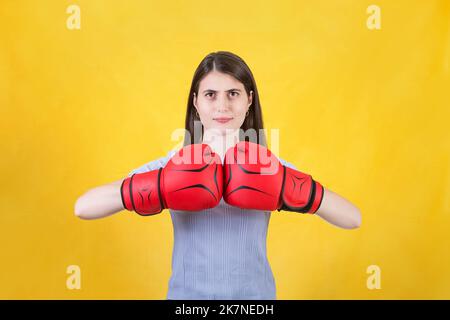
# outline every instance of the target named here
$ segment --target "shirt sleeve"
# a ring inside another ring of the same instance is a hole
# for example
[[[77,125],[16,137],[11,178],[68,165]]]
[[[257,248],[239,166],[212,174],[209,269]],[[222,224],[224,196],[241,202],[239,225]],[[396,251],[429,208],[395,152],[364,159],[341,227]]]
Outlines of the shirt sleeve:
[[[149,162],[139,167],[132,170],[128,175],[128,177],[132,176],[133,174],[142,173],[150,171],[160,169],[158,168],[163,168],[174,154],[176,154],[177,150],[170,150],[166,156],[165,156]]]
[[[285,166],[295,170],[298,170],[295,165],[292,164],[280,158],[279,157],[279,161]]]

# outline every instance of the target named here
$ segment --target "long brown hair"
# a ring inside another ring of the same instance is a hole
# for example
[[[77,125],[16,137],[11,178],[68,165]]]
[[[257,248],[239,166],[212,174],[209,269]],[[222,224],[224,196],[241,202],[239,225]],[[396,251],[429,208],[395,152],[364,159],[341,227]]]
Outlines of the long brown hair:
[[[193,102],[194,93],[198,96],[199,83],[208,73],[215,70],[232,76],[243,84],[247,95],[250,95],[250,91],[253,91],[253,99],[247,115],[240,129],[239,137],[241,141],[249,140],[267,147],[261,108],[258,91],[256,85],[253,75],[247,64],[238,56],[228,51],[217,51],[209,54],[201,61],[194,74],[188,98],[185,126],[186,131],[190,133],[185,135],[184,146],[196,143],[201,143],[203,135],[203,128],[197,115]],[[250,129],[255,129],[255,135],[245,135],[242,133],[248,133]],[[201,135],[194,136],[194,132],[199,133],[201,129]],[[194,131],[194,126],[198,127]]]

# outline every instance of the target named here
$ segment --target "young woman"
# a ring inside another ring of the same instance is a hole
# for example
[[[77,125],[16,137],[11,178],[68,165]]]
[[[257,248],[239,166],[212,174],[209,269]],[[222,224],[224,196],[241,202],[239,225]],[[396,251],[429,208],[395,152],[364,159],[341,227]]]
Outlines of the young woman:
[[[172,274],[169,282],[168,299],[276,299],[275,281],[266,254],[266,242],[270,211],[244,209],[228,205],[222,198],[218,205],[209,209],[198,211],[169,210],[174,228],[174,245],[172,259]],[[223,160],[227,150],[240,141],[248,139],[266,147],[266,141],[263,130],[262,112],[255,80],[247,64],[239,57],[229,52],[213,52],[205,57],[196,70],[190,89],[185,123],[186,131],[184,146],[200,143],[208,144],[215,153]],[[75,204],[75,214],[82,219],[94,219],[108,216],[124,209],[120,190],[123,179],[113,183],[90,190],[80,197]],[[360,210],[347,200],[324,187],[321,203],[315,214],[332,224],[345,229],[351,229],[359,227],[361,220]],[[130,172],[128,177],[133,175],[163,168],[176,152],[174,149],[165,156],[150,162]],[[281,165],[295,169],[293,165],[280,158]],[[257,134],[245,135],[250,131]],[[200,130],[195,129],[199,123]]]

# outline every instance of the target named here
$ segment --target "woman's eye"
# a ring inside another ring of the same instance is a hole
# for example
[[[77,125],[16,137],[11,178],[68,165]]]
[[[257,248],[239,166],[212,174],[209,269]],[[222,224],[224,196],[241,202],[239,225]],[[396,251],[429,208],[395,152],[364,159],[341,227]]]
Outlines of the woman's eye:
[[[229,92],[232,94],[240,95],[239,94],[239,93],[235,91],[233,92]],[[213,94],[214,93],[206,93],[205,96],[209,97],[209,96]]]

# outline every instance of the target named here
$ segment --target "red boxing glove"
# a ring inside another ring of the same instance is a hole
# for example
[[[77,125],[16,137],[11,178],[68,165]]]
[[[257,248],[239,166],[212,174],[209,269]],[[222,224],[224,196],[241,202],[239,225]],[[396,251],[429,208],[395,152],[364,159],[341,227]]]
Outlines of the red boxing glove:
[[[276,157],[266,147],[250,142],[242,141],[227,151],[224,160],[224,200],[231,205],[246,209],[289,211],[304,213],[315,213],[321,205],[324,190],[321,184],[313,180],[311,176],[282,165]]]
[[[184,147],[167,162],[166,167],[144,173],[132,175],[124,180],[121,186],[121,195],[124,208],[130,211],[134,211],[141,215],[151,215],[160,213],[163,209],[167,208],[176,210],[197,211],[215,207],[221,200],[223,188],[223,168],[220,157],[212,151],[208,144],[193,144]]]

